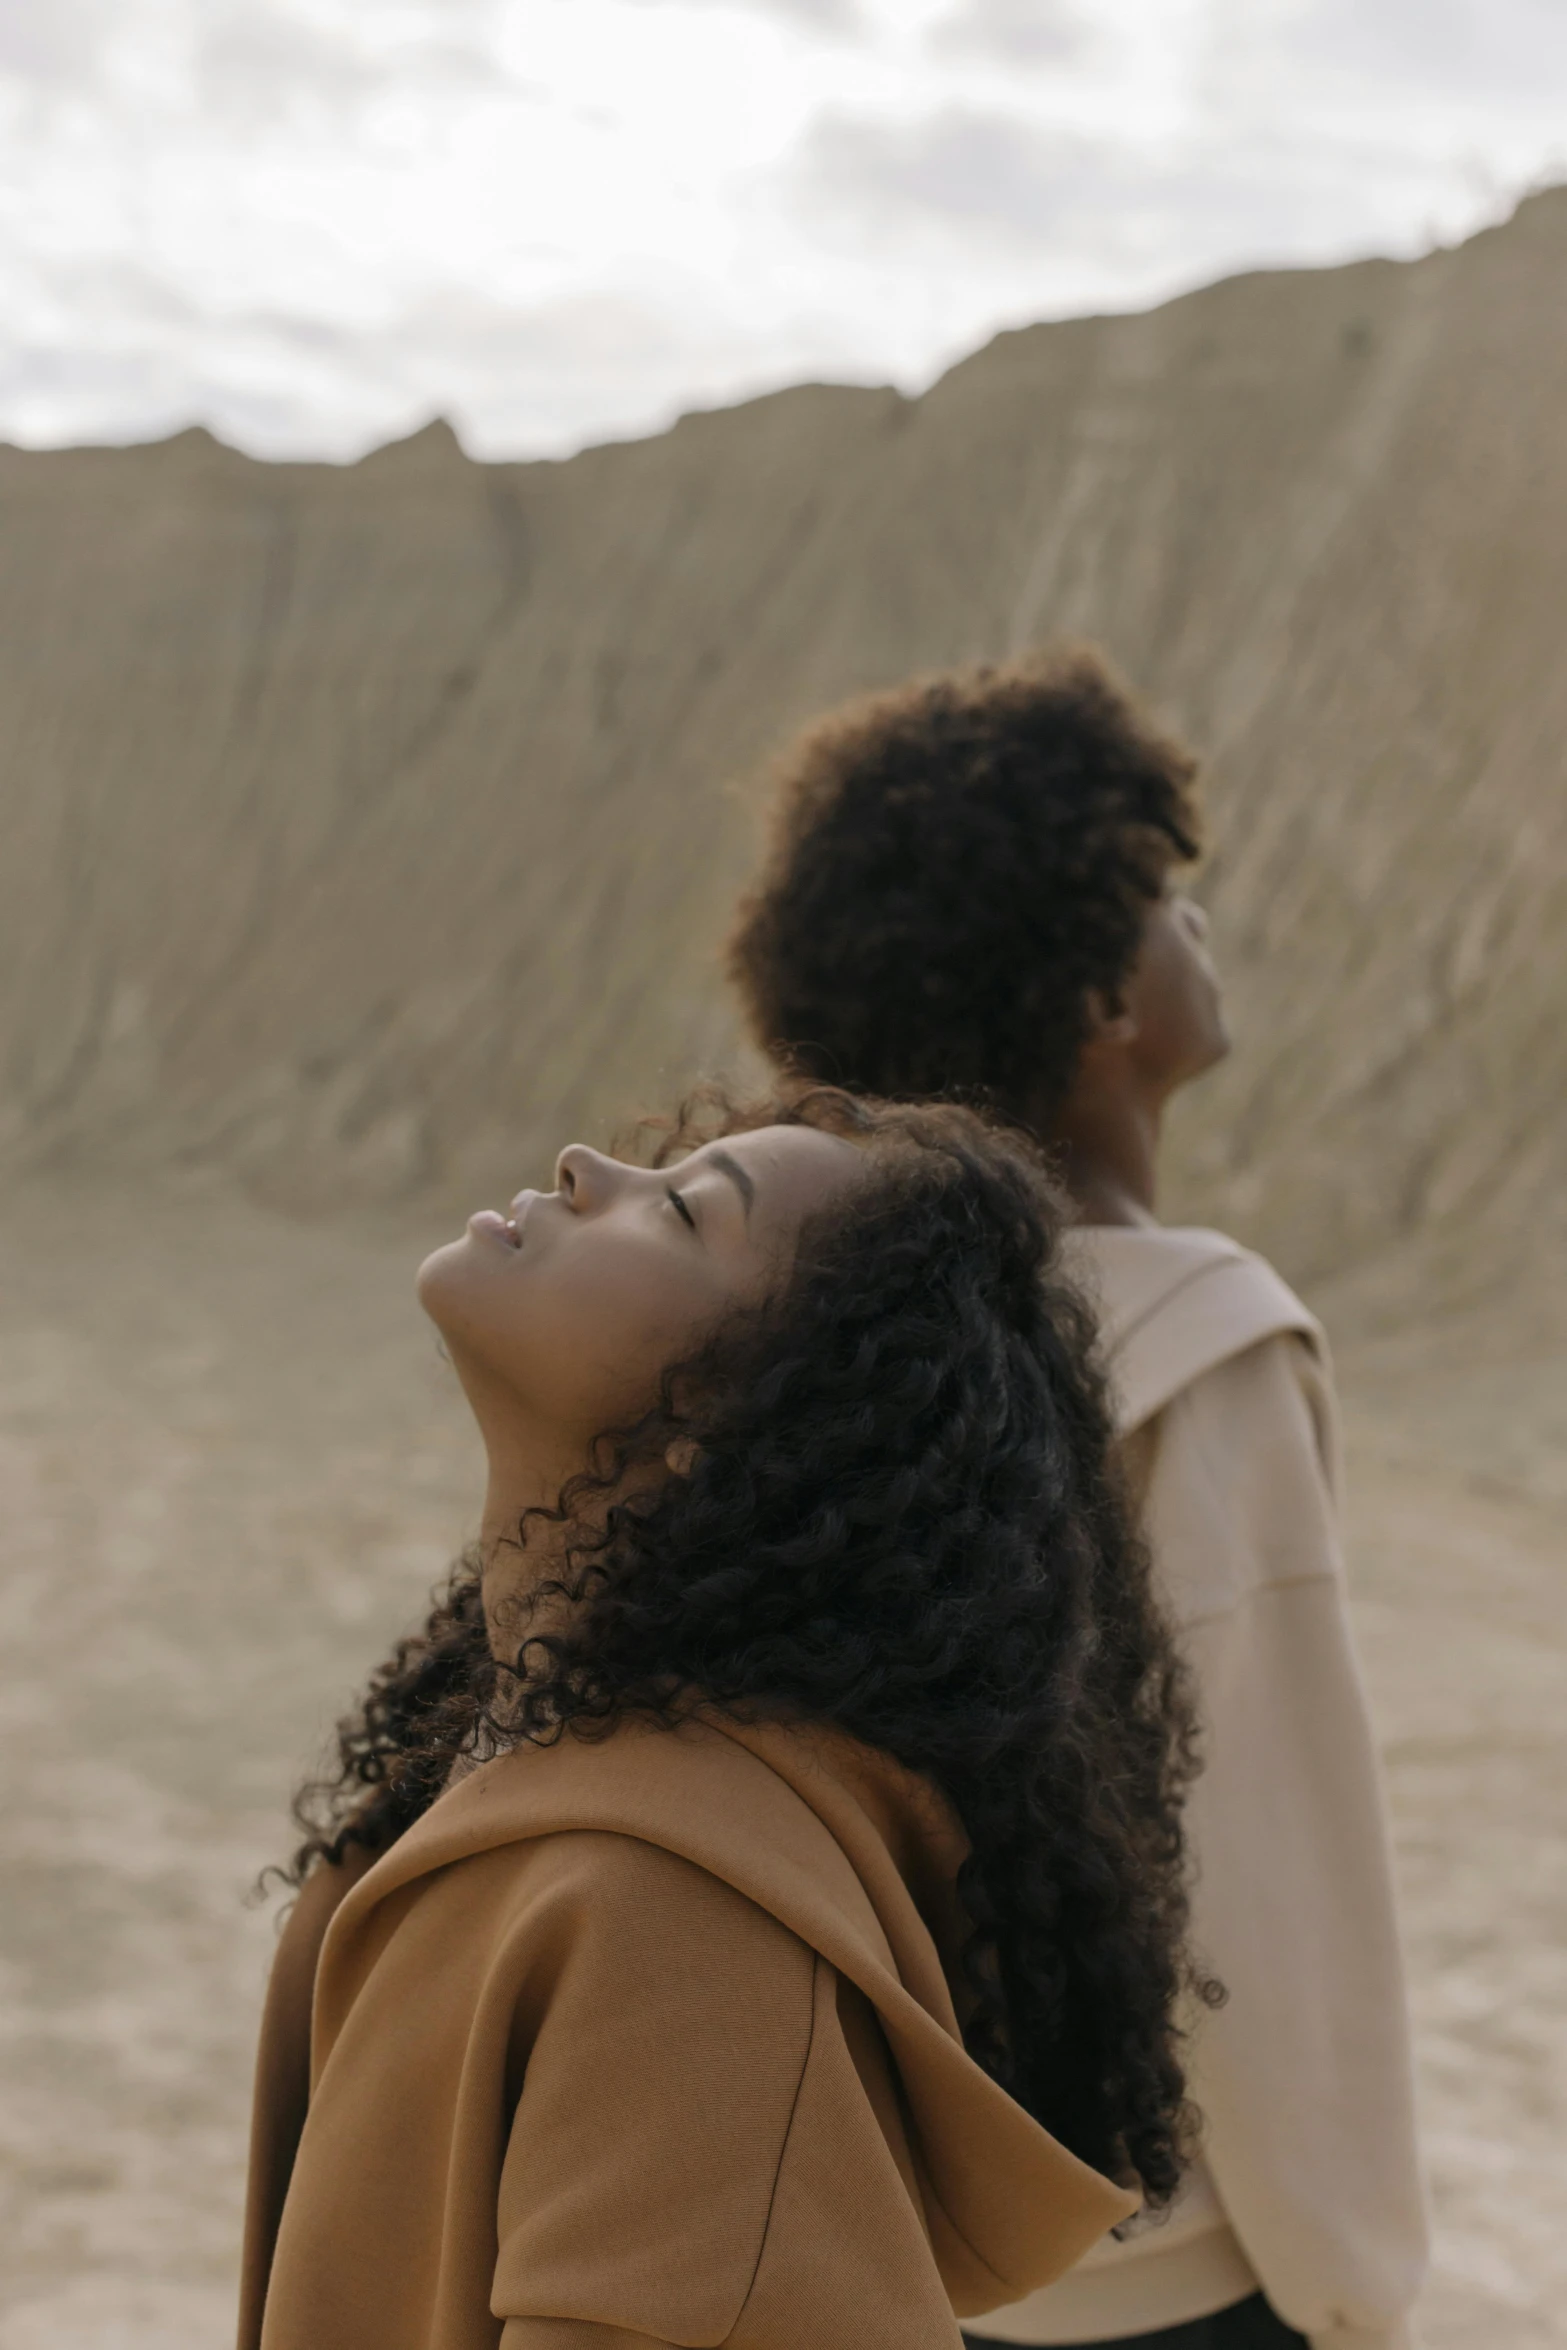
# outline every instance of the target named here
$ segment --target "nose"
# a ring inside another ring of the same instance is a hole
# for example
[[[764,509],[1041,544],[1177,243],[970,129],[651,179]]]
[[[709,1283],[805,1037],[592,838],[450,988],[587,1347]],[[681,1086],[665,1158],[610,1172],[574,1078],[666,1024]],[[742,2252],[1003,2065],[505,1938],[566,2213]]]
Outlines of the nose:
[[[556,1187],[561,1199],[577,1214],[593,1214],[602,1209],[620,1190],[632,1172],[622,1164],[585,1145],[572,1144],[561,1150],[556,1163]]]

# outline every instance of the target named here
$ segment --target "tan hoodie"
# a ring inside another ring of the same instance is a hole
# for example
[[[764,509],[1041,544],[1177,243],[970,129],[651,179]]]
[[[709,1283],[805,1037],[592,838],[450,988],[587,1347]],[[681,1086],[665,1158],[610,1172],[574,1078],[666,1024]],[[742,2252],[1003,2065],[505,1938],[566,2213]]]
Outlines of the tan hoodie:
[[[1102,2341],[1197,2319],[1263,2287],[1277,2312],[1320,2350],[1401,2350],[1427,2256],[1424,2207],[1414,2134],[1408,2028],[1379,1771],[1347,1621],[1336,1517],[1338,1445],[1328,1363],[1319,1325],[1263,1261],[1212,1231],[1092,1227],[1072,1236],[1081,1274],[1098,1299],[1118,1418],[1162,1589],[1183,1634],[1203,1713],[1205,1766],[1189,1810],[1198,1948],[1230,1993],[1224,2008],[1201,2019],[1192,2053],[1192,2091],[1206,2118],[1205,2160],[1169,2216],[1101,2247],[1064,2281],[976,2324],[979,2334],[1028,2345]]]
[[[289,1921],[273,1970],[258,2067],[240,2350],[650,2350],[659,2343],[747,2350],[958,2350],[957,2312],[992,2307],[1056,2276],[1134,2208],[1134,2201],[1067,2153],[964,2052],[949,1985],[957,1930],[954,1884],[965,1846],[951,1813],[928,1785],[841,1736],[699,1721],[674,1731],[627,1723],[607,1740],[503,1755],[455,1786],[379,1861],[313,1877]]]

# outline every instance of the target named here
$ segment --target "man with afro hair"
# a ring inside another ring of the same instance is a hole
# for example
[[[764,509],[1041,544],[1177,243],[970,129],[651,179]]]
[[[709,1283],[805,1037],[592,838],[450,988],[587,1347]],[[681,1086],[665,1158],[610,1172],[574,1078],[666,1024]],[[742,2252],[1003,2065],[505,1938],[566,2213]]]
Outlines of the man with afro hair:
[[[1194,2021],[1189,2069],[1205,2132],[1185,2189],[1167,2219],[1108,2241],[1056,2286],[978,2321],[974,2344],[1166,2345],[1166,2350],[1404,2350],[1426,2253],[1402,1968],[1378,1768],[1348,1626],[1337,1532],[1335,1414],[1321,1329],[1269,1265],[1216,1232],[1160,1226],[1155,1211],[1160,1126],[1168,1100],[1229,1047],[1204,915],[1176,884],[1201,847],[1195,761],[1142,715],[1096,654],[934,675],[850,706],[807,731],[784,765],[770,859],[736,922],[730,962],[755,1041],[785,1068],[883,1096],[958,1096],[1024,1127],[1051,1150],[1082,1220],[1073,1238],[1083,1283],[1095,1300],[1127,1474],[1140,1503],[1160,1590],[1181,1635],[1202,1714],[1204,1767],[1190,1805],[1195,1950],[1228,1997]]]

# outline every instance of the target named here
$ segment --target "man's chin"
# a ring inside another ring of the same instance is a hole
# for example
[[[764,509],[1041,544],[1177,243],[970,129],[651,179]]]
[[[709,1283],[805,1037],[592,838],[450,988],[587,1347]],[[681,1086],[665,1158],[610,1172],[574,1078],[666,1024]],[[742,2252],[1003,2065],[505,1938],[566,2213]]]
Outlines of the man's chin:
[[[1193,1083],[1210,1073],[1229,1056],[1233,1048],[1233,1038],[1226,1024],[1220,1020],[1206,1038],[1200,1051],[1194,1053],[1186,1074],[1181,1081],[1183,1085]]]

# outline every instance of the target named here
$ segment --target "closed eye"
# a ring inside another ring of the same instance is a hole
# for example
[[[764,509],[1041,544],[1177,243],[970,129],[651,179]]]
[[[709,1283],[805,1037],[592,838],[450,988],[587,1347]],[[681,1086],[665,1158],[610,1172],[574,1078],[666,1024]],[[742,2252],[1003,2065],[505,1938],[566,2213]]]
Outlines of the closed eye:
[[[694,1217],[684,1199],[672,1186],[667,1186],[666,1191],[669,1200],[688,1227],[695,1233],[697,1229]]]

